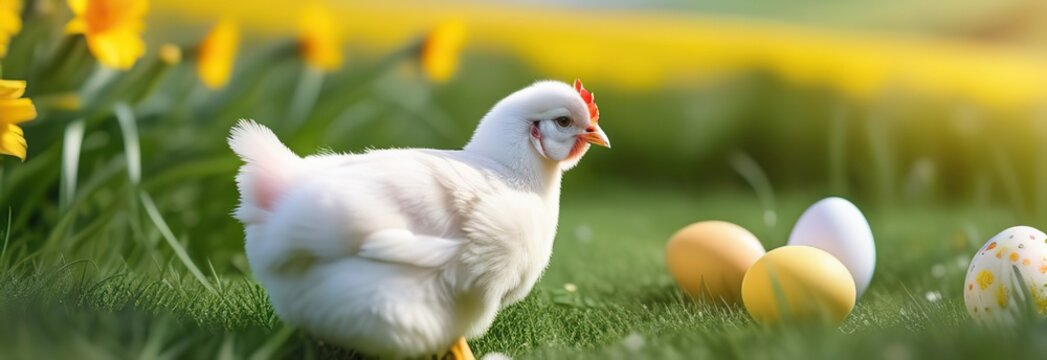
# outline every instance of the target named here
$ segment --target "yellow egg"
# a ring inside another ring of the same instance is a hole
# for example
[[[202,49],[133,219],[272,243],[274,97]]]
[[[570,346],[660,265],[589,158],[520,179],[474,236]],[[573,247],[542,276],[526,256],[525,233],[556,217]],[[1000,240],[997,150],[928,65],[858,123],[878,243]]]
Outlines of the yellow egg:
[[[806,246],[784,246],[771,251],[761,258],[747,271],[742,284],[742,296],[745,307],[754,319],[764,324],[775,324],[792,321],[809,322],[824,322],[838,325],[842,323],[854,306],[856,298],[855,282],[845,266],[833,256],[823,250]]]
[[[667,264],[672,275],[678,285],[691,297],[719,302],[738,303],[741,299],[741,283],[746,270],[765,253],[763,246],[752,233],[737,225],[721,221],[704,221],[687,226],[673,235],[667,244],[666,253]]]

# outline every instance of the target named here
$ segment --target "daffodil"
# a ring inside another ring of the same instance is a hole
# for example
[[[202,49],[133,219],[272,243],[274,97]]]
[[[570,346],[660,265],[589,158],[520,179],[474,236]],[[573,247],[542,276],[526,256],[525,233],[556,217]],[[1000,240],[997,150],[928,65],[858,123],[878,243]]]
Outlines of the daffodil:
[[[235,24],[227,20],[223,20],[216,25],[206,36],[197,49],[197,72],[204,85],[213,89],[223,87],[228,81],[232,71],[238,47],[239,31]]]
[[[37,115],[35,107],[29,98],[22,98],[26,87],[26,81],[0,80],[0,154],[10,155],[25,160],[27,146],[22,130],[18,124],[34,119]]]
[[[145,52],[145,44],[141,37],[144,27],[143,19],[148,9],[148,3],[144,0],[68,0],[68,4],[76,16],[67,24],[66,31],[71,34],[84,34],[90,51],[102,64],[108,67],[124,70],[131,68],[134,64]]]
[[[165,44],[160,47],[158,54],[161,61],[168,65],[174,65],[180,63],[182,59],[182,51],[180,47],[176,45],[172,44]]]
[[[448,21],[437,26],[427,35],[420,51],[420,62],[423,70],[430,79],[437,82],[445,82],[454,74],[459,62],[459,56],[463,43],[465,32],[464,25],[458,21]]]
[[[22,25],[20,15],[22,4],[22,0],[0,0],[0,57],[5,57],[10,38],[20,31]]]
[[[299,20],[299,49],[305,62],[311,66],[324,71],[331,71],[336,70],[340,67],[343,60],[340,33],[338,27],[328,10],[318,5],[311,5],[304,9]]]

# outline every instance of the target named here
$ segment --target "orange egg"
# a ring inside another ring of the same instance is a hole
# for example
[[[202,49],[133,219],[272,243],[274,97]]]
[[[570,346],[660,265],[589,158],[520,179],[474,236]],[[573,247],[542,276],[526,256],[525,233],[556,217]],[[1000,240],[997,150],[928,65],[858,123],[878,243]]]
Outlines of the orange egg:
[[[677,284],[691,297],[719,302],[737,303],[741,302],[741,284],[745,273],[765,252],[763,246],[753,234],[740,226],[722,221],[703,221],[688,226],[675,233],[670,239],[666,248],[666,259],[669,270]]]

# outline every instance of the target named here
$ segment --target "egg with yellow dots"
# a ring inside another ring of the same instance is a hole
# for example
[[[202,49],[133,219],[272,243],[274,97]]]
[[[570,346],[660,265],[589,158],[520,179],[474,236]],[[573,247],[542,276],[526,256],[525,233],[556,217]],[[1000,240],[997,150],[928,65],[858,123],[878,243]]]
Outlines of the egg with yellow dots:
[[[856,289],[854,279],[843,264],[837,259],[824,250],[807,246],[783,246],[769,252],[761,258],[746,272],[742,285],[742,297],[745,308],[756,321],[770,325],[795,322],[841,324],[853,308],[856,300]]]
[[[1042,231],[1026,226],[1016,226],[1007,229],[990,239],[980,248],[971,261],[967,272],[963,290],[965,305],[971,317],[982,323],[1008,324],[1034,313],[1047,314],[1047,236]]]

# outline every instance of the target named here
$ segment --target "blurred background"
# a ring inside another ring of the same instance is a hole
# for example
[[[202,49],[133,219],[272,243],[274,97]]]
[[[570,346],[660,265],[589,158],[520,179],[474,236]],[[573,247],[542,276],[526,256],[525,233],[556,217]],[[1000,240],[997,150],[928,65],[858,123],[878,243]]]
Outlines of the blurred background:
[[[612,233],[600,228],[632,227],[624,233],[645,240],[636,245],[641,285],[672,289],[661,260],[663,239],[689,221],[720,217],[748,226],[767,246],[781,244],[801,210],[819,197],[846,196],[866,211],[881,244],[906,244],[926,251],[916,255],[886,248],[881,254],[897,261],[881,265],[881,280],[917,291],[941,291],[958,302],[959,288],[928,286],[944,277],[961,283],[967,255],[994,233],[1016,223],[1043,225],[1047,210],[1047,2],[1041,0],[637,1],[464,1],[0,0],[0,79],[25,81],[25,95],[36,106],[35,120],[20,122],[28,148],[24,161],[5,155],[0,173],[0,220],[6,218],[2,253],[4,303],[37,298],[41,287],[96,308],[174,312],[214,326],[278,326],[255,285],[237,285],[259,308],[233,320],[167,298],[149,287],[159,282],[213,290],[250,274],[242,252],[242,227],[229,216],[237,201],[233,177],[239,164],[224,142],[231,125],[243,117],[271,126],[299,155],[324,150],[351,152],[390,147],[460,148],[486,111],[500,98],[539,79],[582,80],[597,96],[602,122],[615,148],[593,150],[565,179],[563,220],[557,254],[587,253],[588,239]],[[555,258],[543,286],[559,289],[581,267]],[[595,267],[589,282],[616,272]],[[208,306],[240,308],[214,300]]]
[[[403,146],[453,148],[465,143],[478,118],[499,98],[537,79],[584,80],[598,95],[615,150],[593,155],[571,177],[666,183],[698,189],[721,186],[750,186],[738,170],[741,161],[756,165],[775,189],[809,189],[879,202],[932,201],[994,203],[1042,215],[1047,209],[1047,182],[1036,181],[1046,172],[1047,65],[1047,5],[1040,1],[847,1],[795,1],[784,4],[776,1],[452,2],[329,2],[326,9],[344,39],[345,63],[324,84],[319,101],[337,103],[325,119],[314,120],[317,136],[301,136],[299,151],[309,151],[320,145],[343,151],[374,147]],[[299,27],[302,1],[158,1],[150,15],[147,43],[192,42],[218,19],[229,18],[242,26],[245,40],[238,65]],[[374,72],[392,54],[445,23],[453,22],[461,42],[460,69],[431,82],[417,65],[405,61]],[[249,117],[271,124],[289,121],[285,115],[298,73],[273,71],[264,80],[273,92],[257,95],[264,100],[218,118],[194,118],[190,121],[228,123],[232,118]],[[340,75],[374,78],[348,86],[353,93],[334,92]]]

